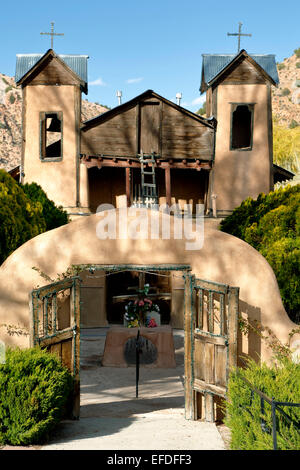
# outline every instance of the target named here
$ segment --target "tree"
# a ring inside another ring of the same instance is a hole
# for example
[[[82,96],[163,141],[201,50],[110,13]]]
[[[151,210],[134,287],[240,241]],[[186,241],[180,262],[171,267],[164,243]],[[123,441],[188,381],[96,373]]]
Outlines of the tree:
[[[276,276],[284,306],[291,319],[300,324],[300,198],[300,184],[279,189],[266,195],[262,193],[256,199],[248,198],[226,218],[221,222],[220,227],[222,231],[229,233],[247,242],[261,253],[270,264]]]
[[[42,214],[45,220],[46,224],[46,231],[56,228],[67,223],[68,223],[68,219],[67,212],[62,209],[62,207],[57,207],[53,201],[49,199],[43,189],[36,183],[26,184],[21,187],[30,200],[36,203],[40,203],[42,207]]]
[[[289,129],[279,125],[275,117],[273,124],[273,155],[274,163],[287,168],[294,172],[299,171],[300,155],[300,126],[293,127]]]
[[[0,265],[14,251],[25,242],[39,234],[67,223],[68,220],[66,212],[55,206],[54,202],[49,200],[42,188],[35,183],[28,184],[23,186],[18,184],[5,170],[0,170]]]
[[[35,203],[28,198],[22,189],[10,175],[5,170],[0,170],[0,264],[19,246],[31,238],[46,230],[46,224],[42,212],[42,207],[40,203]]]
[[[295,54],[297,58],[300,58],[300,48],[294,50],[294,54]]]
[[[202,115],[206,114],[206,101],[205,101],[202,106],[196,113],[197,114]]]

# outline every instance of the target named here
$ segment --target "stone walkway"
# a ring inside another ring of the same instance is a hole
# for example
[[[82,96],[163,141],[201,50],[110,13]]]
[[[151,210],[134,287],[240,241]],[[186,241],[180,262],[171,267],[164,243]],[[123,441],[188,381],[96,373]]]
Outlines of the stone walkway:
[[[135,367],[124,368],[102,367],[101,362],[107,329],[83,330],[81,336],[81,416],[79,421],[66,421],[62,422],[49,443],[41,448],[44,450],[85,450],[89,449],[106,450],[225,450],[225,444],[218,429],[222,429],[223,436],[224,427],[220,428],[214,424],[184,420],[183,370],[183,331],[174,329],[174,340],[176,355],[176,369],[140,368],[139,398],[135,399]]]

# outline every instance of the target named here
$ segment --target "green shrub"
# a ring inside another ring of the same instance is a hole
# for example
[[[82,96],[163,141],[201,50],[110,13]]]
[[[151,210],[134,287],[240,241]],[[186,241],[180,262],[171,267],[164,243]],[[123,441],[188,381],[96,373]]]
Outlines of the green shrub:
[[[10,94],[9,99],[9,100],[12,105],[15,101],[15,96],[12,94]]]
[[[237,369],[230,373],[228,388],[227,416],[224,423],[231,429],[231,449],[236,450],[273,450],[271,405],[264,403],[265,413],[261,412],[260,398],[255,392],[252,398],[250,389],[239,376],[246,378],[251,384],[270,398],[274,397],[276,401],[300,403],[300,364],[295,364],[290,359],[286,359],[276,366],[269,367],[264,364],[260,365],[250,360],[246,369]],[[277,411],[277,442],[279,450],[300,450],[300,435],[293,425],[288,424]],[[296,407],[282,407],[286,414],[296,422],[300,420],[300,409]],[[263,419],[263,427],[269,432],[263,432],[261,419]]]
[[[5,88],[5,93],[7,93],[12,90],[12,86],[10,84],[9,86]]]
[[[41,204],[33,202],[27,197],[22,189],[10,175],[5,170],[0,170],[0,264],[18,247],[30,239],[46,230],[46,224],[42,214],[42,208]]]
[[[261,193],[256,200],[249,198],[242,202],[240,206],[234,210],[232,214],[222,221],[220,225],[221,230],[244,240],[260,252],[267,260],[275,273],[284,305],[286,310],[293,321],[300,323],[300,206],[300,185],[281,188],[266,195]]]
[[[6,362],[0,365],[0,443],[4,444],[21,445],[37,444],[45,441],[49,434],[62,418],[71,395],[72,387],[72,378],[70,374],[61,364],[55,355],[48,353],[37,348],[24,350],[6,350]]]
[[[290,123],[289,128],[292,129],[299,126],[299,123],[293,119]]]
[[[290,238],[283,238],[275,243],[271,246],[262,250],[262,253],[272,267],[276,277],[279,287],[282,300],[286,310],[292,320],[299,324],[300,324],[300,314],[299,310],[300,302],[300,237],[296,239]]]
[[[221,230],[244,240],[246,229],[255,222],[258,223],[262,216],[281,205],[288,203],[290,197],[294,194],[300,194],[300,185],[296,185],[294,186],[288,186],[266,194],[262,193],[256,199],[248,198],[243,201],[240,206],[233,211],[231,215],[222,220],[220,226]]]
[[[296,68],[300,68],[300,62],[297,62],[296,64]]]
[[[300,48],[294,50],[294,54],[295,54],[297,58],[300,58]]]
[[[281,64],[278,64],[278,70],[281,70],[285,68],[285,65],[283,63],[279,63]]]
[[[35,183],[25,184],[21,186],[24,192],[30,199],[30,200],[36,203],[40,203],[42,207],[42,214],[45,220],[46,224],[46,230],[50,230],[58,227],[67,223],[68,223],[68,219],[67,212],[62,209],[62,207],[57,207],[53,201],[48,199],[48,198],[42,187]]]
[[[281,96],[286,96],[290,94],[291,93],[289,89],[288,88],[284,88],[281,93]]]

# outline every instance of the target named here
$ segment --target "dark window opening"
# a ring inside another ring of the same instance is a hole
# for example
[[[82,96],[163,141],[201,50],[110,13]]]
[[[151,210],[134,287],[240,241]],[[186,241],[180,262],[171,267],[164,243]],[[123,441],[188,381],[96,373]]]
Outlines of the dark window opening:
[[[62,157],[62,113],[45,113],[43,118],[41,122],[41,154],[42,158],[58,158]]]
[[[232,124],[231,145],[231,149],[252,149],[252,132],[253,112],[253,108],[249,105],[238,105],[232,113]]]

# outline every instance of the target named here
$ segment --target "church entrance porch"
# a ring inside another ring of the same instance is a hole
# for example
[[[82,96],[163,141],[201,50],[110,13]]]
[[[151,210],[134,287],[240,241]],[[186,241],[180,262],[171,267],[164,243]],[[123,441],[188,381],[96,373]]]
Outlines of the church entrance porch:
[[[90,211],[94,214],[101,204],[110,204],[114,207],[148,207],[166,204],[170,206],[176,204],[182,212],[185,204],[190,204],[192,213],[196,214],[196,204],[203,204],[205,214],[209,214],[209,176],[211,167],[210,163],[198,160],[176,159],[161,159],[159,155],[138,156],[129,158],[123,157],[114,157],[104,156],[81,157],[81,164],[87,166],[87,198]],[[143,157],[143,163],[140,162]]]

